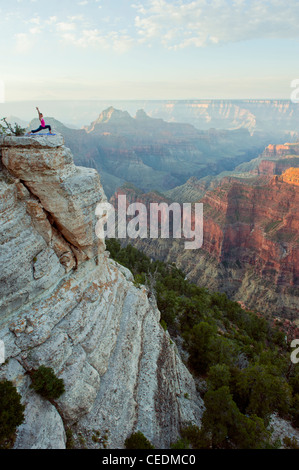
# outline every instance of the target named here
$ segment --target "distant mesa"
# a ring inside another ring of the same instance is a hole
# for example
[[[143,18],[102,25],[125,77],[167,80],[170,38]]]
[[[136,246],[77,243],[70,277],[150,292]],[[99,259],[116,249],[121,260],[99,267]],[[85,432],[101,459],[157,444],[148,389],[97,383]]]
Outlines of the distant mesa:
[[[134,119],[127,111],[123,111],[115,108],[112,106],[108,107],[108,108],[101,112],[98,119],[94,122],[101,123],[106,123],[111,121],[115,122],[124,120],[129,121],[127,120],[131,121]],[[139,109],[136,113],[135,119],[137,120],[141,120],[145,119],[152,120],[152,118],[143,110],[145,109]]]
[[[83,126],[87,133],[95,132],[99,126],[106,125],[124,126],[126,127],[131,125],[134,121],[134,120],[127,111],[124,111],[116,109],[112,106],[110,106],[102,112],[96,120],[92,122],[90,126]]]
[[[100,114],[98,119],[94,122],[101,123],[106,123],[110,121],[118,121],[122,120],[133,119],[132,118],[127,111],[118,110],[116,109],[112,106],[111,106],[105,110]]]
[[[136,117],[134,117],[138,120],[151,119],[148,115],[143,109],[139,109],[136,113]]]

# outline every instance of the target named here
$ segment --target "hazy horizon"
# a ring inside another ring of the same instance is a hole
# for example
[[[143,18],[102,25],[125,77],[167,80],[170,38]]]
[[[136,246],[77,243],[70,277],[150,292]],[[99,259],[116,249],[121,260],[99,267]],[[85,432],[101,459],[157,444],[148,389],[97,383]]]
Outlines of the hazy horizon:
[[[291,98],[268,98],[270,97],[252,98],[245,97],[241,98],[190,98],[186,99],[174,98],[149,99],[145,98],[133,99],[135,98],[111,99],[107,98],[103,99],[64,99],[43,99],[35,100],[31,99],[23,100],[7,100],[3,103],[9,104],[18,103],[31,103],[36,101],[41,102],[104,102],[108,101],[115,102],[139,102],[137,101],[144,102],[193,102],[200,101],[198,102],[211,101],[238,101],[242,102],[257,101],[261,102],[266,101],[287,101],[292,102]]]
[[[274,125],[275,129],[284,128],[280,119],[289,119],[292,114],[294,123],[298,114],[298,105],[289,100],[251,99],[231,99],[213,100],[209,99],[181,100],[52,100],[33,100],[8,102],[0,104],[0,115],[19,119],[21,125],[28,125],[37,115],[35,107],[38,106],[46,118],[54,118],[69,127],[74,126],[79,128],[91,124],[103,111],[111,106],[119,110],[128,112],[134,118],[137,111],[143,109],[150,117],[159,118],[171,122],[189,123],[200,129],[205,129],[213,127],[224,129],[234,128],[242,123],[246,128],[255,114],[260,124],[268,126]],[[279,120],[274,122],[273,118]]]

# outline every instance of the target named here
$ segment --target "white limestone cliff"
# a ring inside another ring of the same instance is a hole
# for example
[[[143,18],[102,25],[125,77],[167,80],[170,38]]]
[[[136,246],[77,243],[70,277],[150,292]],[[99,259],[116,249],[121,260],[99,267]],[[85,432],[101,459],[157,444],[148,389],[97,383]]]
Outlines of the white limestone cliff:
[[[111,260],[103,242],[95,236],[95,209],[98,202],[107,201],[96,170],[74,166],[70,150],[63,146],[63,138],[59,135],[55,137],[0,137],[1,160],[0,182],[0,338],[5,344],[6,361],[0,368],[0,379],[5,378],[14,382],[22,396],[26,419],[17,431],[16,448],[66,448],[65,426],[72,428],[76,445],[84,439],[87,447],[99,447],[92,439],[95,429],[99,435],[107,434],[107,448],[122,448],[125,440],[133,431],[140,430],[157,448],[165,448],[177,439],[180,427],[188,422],[199,423],[203,410],[203,403],[197,392],[193,379],[181,360],[176,347],[159,323],[160,314],[153,299],[149,299],[145,288],[134,286],[131,272]],[[66,391],[54,405],[38,396],[30,387],[31,379],[26,372],[41,365],[52,367],[57,376],[64,379]]]

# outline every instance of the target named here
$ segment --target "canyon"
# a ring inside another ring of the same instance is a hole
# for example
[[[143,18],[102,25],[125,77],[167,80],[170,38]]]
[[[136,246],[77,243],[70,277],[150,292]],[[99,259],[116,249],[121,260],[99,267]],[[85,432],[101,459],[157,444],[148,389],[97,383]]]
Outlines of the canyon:
[[[151,202],[171,204],[173,202],[199,202],[203,204],[204,220],[204,239],[202,248],[197,250],[184,250],[183,240],[173,239],[133,239],[128,241],[153,258],[176,263],[185,273],[189,280],[213,290],[225,292],[233,299],[241,302],[247,307],[261,312],[268,317],[280,316],[293,320],[298,319],[299,273],[299,226],[298,205],[299,201],[298,182],[298,167],[289,166],[299,163],[298,152],[299,144],[286,144],[282,146],[268,146],[259,158],[248,164],[249,172],[238,172],[238,168],[228,176],[201,179],[191,178],[182,186],[173,189],[162,195],[153,191],[146,194],[127,184],[117,192],[111,200],[114,205],[118,194],[126,194],[129,204],[137,201],[142,202],[148,207]]]
[[[100,171],[105,192],[112,201],[122,184],[131,201],[162,202],[203,202],[205,222],[204,247],[194,256],[182,249],[178,240],[135,240],[131,242],[154,258],[178,262],[191,280],[215,290],[224,291],[234,299],[244,302],[250,308],[254,307],[268,315],[281,315],[293,319],[298,315],[298,273],[296,265],[298,261],[298,232],[296,211],[299,157],[299,144],[295,141],[281,142],[282,136],[287,132],[296,139],[294,116],[298,109],[288,102],[254,102],[245,100],[241,103],[207,102],[190,102],[164,103],[163,119],[159,117],[153,102],[149,104],[151,116],[140,109],[133,118],[128,112],[108,107],[89,125],[80,130],[70,129],[55,120],[52,124],[64,134],[67,143],[72,149],[77,164],[95,168]],[[186,121],[191,120],[192,113],[220,113],[227,124],[233,115],[238,119],[248,115],[249,109],[255,112],[254,128],[244,124],[231,126],[232,130],[214,129],[199,130],[191,124],[176,123],[182,109],[187,113],[181,115]],[[265,123],[267,113],[272,126],[282,125],[283,116],[287,118],[274,139],[269,145],[270,131]],[[240,114],[236,107],[246,106],[247,111]]]
[[[275,134],[258,130],[253,135],[247,127],[241,126],[231,129],[220,129],[204,127],[200,130],[190,123],[167,121],[163,119],[149,116],[142,108],[138,110],[133,118],[128,112],[109,106],[90,125],[80,129],[71,129],[55,119],[46,118],[47,122],[57,131],[63,134],[67,145],[72,151],[76,164],[97,169],[100,173],[105,192],[109,198],[124,182],[130,182],[138,186],[144,191],[158,190],[163,192],[183,184],[191,177],[203,178],[210,175],[215,176],[224,171],[233,171],[238,165],[251,160],[262,151],[269,141],[280,143],[282,138],[293,138],[292,133],[286,130]],[[33,120],[30,124],[31,130],[39,125],[39,120]]]

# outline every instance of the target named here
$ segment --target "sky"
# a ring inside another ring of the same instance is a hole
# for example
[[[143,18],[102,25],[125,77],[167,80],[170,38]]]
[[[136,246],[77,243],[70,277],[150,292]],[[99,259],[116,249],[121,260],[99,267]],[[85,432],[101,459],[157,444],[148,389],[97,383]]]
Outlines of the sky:
[[[0,99],[3,85],[6,101],[39,100],[204,99],[231,99],[254,98],[289,99],[292,91],[291,82],[299,77],[298,57],[299,53],[299,0],[293,0],[174,0],[58,0],[45,1],[35,0],[0,0]]]

